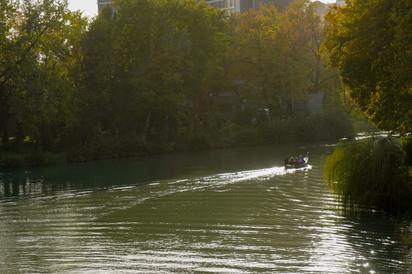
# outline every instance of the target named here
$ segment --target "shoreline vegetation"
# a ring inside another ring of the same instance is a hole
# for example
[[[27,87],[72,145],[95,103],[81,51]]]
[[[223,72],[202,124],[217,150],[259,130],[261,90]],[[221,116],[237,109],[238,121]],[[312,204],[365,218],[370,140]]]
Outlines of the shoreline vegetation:
[[[350,214],[365,210],[369,212],[379,212],[391,217],[395,217],[399,222],[399,232],[403,243],[410,249],[412,248],[412,231],[410,225],[406,225],[401,221],[403,217],[412,218],[412,136],[408,136],[395,139],[391,137],[378,137],[357,141],[349,141],[339,143],[332,153],[326,157],[323,168],[327,185],[331,191],[337,194],[342,203],[341,209],[347,214]]]
[[[187,141],[187,145],[172,143],[148,143],[144,144],[140,142],[138,136],[131,136],[122,140],[112,140],[108,139],[96,140],[95,146],[84,148],[83,150],[74,152],[70,154],[37,151],[32,144],[25,143],[26,148],[18,152],[12,150],[0,152],[0,168],[9,169],[84,162],[99,160],[122,158],[129,158],[175,152],[214,149],[222,149],[275,144],[283,144],[301,142],[335,141],[341,137],[354,138],[354,133],[352,123],[347,116],[342,117],[337,114],[325,113],[321,114],[319,113],[308,117],[285,121],[278,124],[262,124],[258,126],[242,127],[231,125],[218,135],[211,136],[206,134],[202,136],[198,135]]]
[[[409,160],[412,155],[407,148],[412,145],[412,137],[406,137],[398,139],[390,137],[382,137],[378,138],[374,138],[357,141],[340,142],[332,153],[326,157],[324,165],[324,172],[328,187],[339,196],[344,210],[355,210],[363,208],[371,210],[375,210],[394,213],[404,213],[412,209],[412,205],[410,198],[412,195],[412,177],[410,171],[412,168]]]
[[[326,160],[324,168],[325,178],[330,188],[340,196],[344,209],[353,210],[360,208],[373,209],[394,214],[411,213],[412,205],[411,199],[412,195],[411,169],[412,161],[412,137],[407,135],[412,133],[412,93],[411,70],[412,20],[410,3],[406,0],[390,0],[374,1],[350,0],[345,6],[332,8],[326,16],[329,25],[325,33],[324,47],[330,57],[329,61],[332,66],[338,69],[342,81],[352,105],[356,105],[379,129],[398,133],[402,136],[407,136],[399,140],[389,137],[340,144]]]
[[[46,165],[63,162],[78,162],[108,158],[131,157],[176,151],[310,141],[333,140],[353,135],[351,110],[346,104],[337,70],[326,66],[327,60],[321,49],[324,34],[325,22],[318,13],[316,4],[306,0],[292,1],[286,9],[272,4],[229,16],[224,12],[201,1],[159,0],[115,1],[115,10],[108,7],[91,20],[69,10],[66,1],[19,1],[5,0],[1,10],[0,59],[0,166],[7,167]]]

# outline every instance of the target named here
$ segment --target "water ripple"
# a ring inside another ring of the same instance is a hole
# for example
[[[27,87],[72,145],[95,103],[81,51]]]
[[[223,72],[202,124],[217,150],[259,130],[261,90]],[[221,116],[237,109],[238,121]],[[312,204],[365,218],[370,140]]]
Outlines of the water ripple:
[[[26,272],[79,273],[169,273],[173,272],[228,273],[274,272],[289,273],[406,273],[412,268],[412,255],[400,242],[400,237],[393,224],[381,216],[370,214],[361,218],[342,215],[339,210],[339,202],[335,196],[327,191],[322,180],[321,154],[314,154],[312,166],[298,170],[287,170],[279,166],[210,174],[205,176],[184,176],[174,179],[151,180],[145,184],[130,184],[107,186],[89,189],[64,189],[49,193],[42,191],[38,185],[33,195],[20,198],[0,198],[0,273]]]

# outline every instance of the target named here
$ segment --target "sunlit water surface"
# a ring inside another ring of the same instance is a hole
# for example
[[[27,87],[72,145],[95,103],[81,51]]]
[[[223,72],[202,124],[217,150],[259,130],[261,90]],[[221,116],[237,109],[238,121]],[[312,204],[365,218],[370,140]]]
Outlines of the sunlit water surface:
[[[326,188],[322,180],[321,164],[324,156],[331,148],[327,145],[307,145],[303,147],[295,146],[267,147],[174,154],[134,159],[107,161],[17,172],[2,172],[0,178],[0,273],[43,272],[61,273],[112,272],[168,273],[172,272],[229,273],[271,272],[290,273],[410,273],[412,269],[412,253],[401,243],[399,223],[378,214],[366,213],[348,217],[337,210],[338,200]],[[311,151],[310,167],[303,169],[285,171],[282,166],[283,158],[293,153],[302,153]]]

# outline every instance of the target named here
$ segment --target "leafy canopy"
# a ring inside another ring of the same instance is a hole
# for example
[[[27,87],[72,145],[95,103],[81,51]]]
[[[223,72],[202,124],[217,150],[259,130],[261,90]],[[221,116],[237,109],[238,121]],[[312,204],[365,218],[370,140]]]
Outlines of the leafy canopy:
[[[331,64],[339,69],[344,84],[348,87],[351,98],[367,115],[371,120],[383,129],[407,132],[412,130],[412,2],[408,0],[348,0],[346,7],[336,7],[328,14],[327,19],[329,23],[326,40],[324,44],[330,55]]]

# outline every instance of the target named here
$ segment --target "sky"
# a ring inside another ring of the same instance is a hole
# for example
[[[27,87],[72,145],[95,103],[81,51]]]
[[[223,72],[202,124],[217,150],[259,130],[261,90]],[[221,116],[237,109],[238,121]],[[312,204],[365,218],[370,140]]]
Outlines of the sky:
[[[69,4],[69,8],[73,10],[79,10],[83,11],[84,15],[86,15],[92,17],[96,15],[97,13],[97,0],[68,0]]]
[[[95,16],[97,13],[97,0],[68,0],[70,9],[75,10],[79,10],[83,11],[84,15],[91,17]],[[335,0],[321,0],[322,2],[329,3],[335,2]]]

